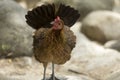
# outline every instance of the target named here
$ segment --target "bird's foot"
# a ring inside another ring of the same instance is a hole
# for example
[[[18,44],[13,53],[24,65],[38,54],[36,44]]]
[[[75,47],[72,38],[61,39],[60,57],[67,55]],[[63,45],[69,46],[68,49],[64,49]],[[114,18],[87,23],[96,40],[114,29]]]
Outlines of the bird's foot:
[[[49,80],[61,80],[55,77],[56,76],[51,76],[50,79],[46,79]]]

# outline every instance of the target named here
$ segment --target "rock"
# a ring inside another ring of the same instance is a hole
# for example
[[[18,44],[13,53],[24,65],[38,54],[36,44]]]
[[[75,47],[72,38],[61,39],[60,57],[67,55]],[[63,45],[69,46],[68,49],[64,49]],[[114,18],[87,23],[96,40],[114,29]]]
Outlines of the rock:
[[[81,31],[82,32],[88,37],[92,40],[93,40],[97,41],[101,43],[105,43],[106,41],[113,40],[118,40],[120,37],[120,30],[119,32],[120,26],[120,14],[116,13],[117,12],[105,11],[95,11],[91,13],[87,16],[86,17],[83,21]]]
[[[0,74],[0,79],[3,80],[21,80],[16,78],[11,78],[7,76]]]
[[[27,56],[23,57],[15,58],[11,61],[13,61],[15,65],[21,68],[23,68],[28,67],[32,65],[32,61],[33,62],[31,57],[25,57]]]
[[[116,71],[118,72],[115,72],[108,77],[106,77],[108,78],[104,80],[120,80],[120,71]]]
[[[27,66],[24,64],[27,64],[22,62],[26,59],[23,59],[27,57],[22,57],[24,58],[7,59],[4,59],[0,60],[0,65],[1,63],[0,68],[0,79],[3,80],[42,80],[43,76],[43,66],[38,63],[32,58],[29,57],[29,58],[32,62],[32,65]],[[62,73],[57,71],[55,73],[57,77],[61,80],[74,80],[72,79],[77,80],[95,80],[87,76],[83,75],[77,75],[79,76],[75,75],[70,74],[72,73],[65,74],[63,71]],[[48,66],[47,69],[47,73],[46,71],[47,78],[49,78],[51,74],[51,67]],[[24,67],[18,66],[20,65],[17,65],[21,63],[24,63],[21,65],[24,65]]]
[[[9,0],[0,0],[0,26],[1,24],[0,29],[0,57],[6,57],[10,56],[14,57],[17,56],[21,56],[25,55],[30,56],[32,55],[32,35],[33,29],[29,27],[26,23],[25,18],[26,10],[24,9],[15,2],[11,0],[7,1]]]
[[[36,4],[42,0],[13,0],[19,3],[23,8],[29,9],[35,7]]]
[[[120,51],[120,43],[119,45],[120,41],[120,40],[112,40],[107,42],[106,42],[104,46],[106,47],[104,48],[109,48],[114,49],[118,51]]]
[[[120,13],[120,0],[114,0],[114,5],[112,11]]]
[[[88,77],[83,76],[79,77],[75,76],[66,76],[67,80],[94,80]],[[61,80],[62,80],[62,79],[61,78]]]

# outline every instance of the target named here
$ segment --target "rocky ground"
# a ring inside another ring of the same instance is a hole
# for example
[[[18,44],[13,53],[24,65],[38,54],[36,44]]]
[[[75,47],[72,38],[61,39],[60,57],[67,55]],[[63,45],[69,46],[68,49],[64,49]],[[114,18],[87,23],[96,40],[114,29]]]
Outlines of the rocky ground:
[[[117,51],[111,49],[107,49],[100,45],[95,42],[91,42],[90,40],[85,37],[85,35],[79,33],[79,28],[81,24],[79,23],[78,23],[71,28],[74,32],[77,37],[77,44],[72,53],[72,57],[70,61],[63,65],[57,65],[55,66],[56,70],[55,71],[57,76],[61,78],[62,77],[66,78],[68,80],[105,80],[119,80],[120,78],[119,76],[120,72],[120,53]],[[41,80],[42,78],[43,72],[43,68],[42,64],[38,63],[33,57],[19,57],[21,58],[7,59],[1,59],[0,62],[0,80]],[[47,76],[49,77],[51,73],[51,65],[49,64],[47,71]]]
[[[93,3],[91,3],[91,0],[71,0],[73,4],[67,0],[63,3],[69,4],[76,7],[80,12],[81,13],[81,18],[71,29],[77,37],[77,41],[76,46],[72,52],[72,56],[71,58],[68,62],[63,65],[55,65],[55,70],[56,76],[62,80],[120,80],[120,30],[119,32],[120,26],[120,16],[119,12],[120,6],[120,1],[118,0],[106,0],[95,0],[93,1],[95,5],[93,7]],[[42,80],[43,72],[43,67],[41,63],[37,62],[31,54],[32,35],[33,29],[32,29],[25,23],[25,19],[24,16],[26,13],[28,8],[34,7],[36,5],[43,4],[43,2],[48,0],[35,0],[34,5],[30,5],[32,3],[28,1],[34,1],[32,0],[14,0],[18,2],[19,3],[17,3],[12,0],[1,0],[0,3],[0,26],[1,24],[0,31],[0,80]],[[47,68],[47,77],[50,77],[51,73],[51,64],[49,64]],[[26,3],[26,9],[23,8],[19,5],[25,5]],[[76,5],[81,5],[82,6],[78,6]],[[89,6],[84,6],[87,5]]]

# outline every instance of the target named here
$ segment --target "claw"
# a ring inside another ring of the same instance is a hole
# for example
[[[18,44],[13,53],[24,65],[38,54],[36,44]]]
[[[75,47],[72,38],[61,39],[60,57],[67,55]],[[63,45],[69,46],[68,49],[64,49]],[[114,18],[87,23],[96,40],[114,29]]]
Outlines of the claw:
[[[50,79],[47,80],[61,80],[59,79],[54,76],[54,77],[51,75]]]

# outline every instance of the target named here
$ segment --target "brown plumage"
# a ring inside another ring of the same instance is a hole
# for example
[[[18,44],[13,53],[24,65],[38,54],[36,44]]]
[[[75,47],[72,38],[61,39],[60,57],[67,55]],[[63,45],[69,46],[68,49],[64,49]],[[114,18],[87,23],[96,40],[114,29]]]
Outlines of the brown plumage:
[[[46,68],[48,63],[51,62],[53,63],[53,67],[54,69],[54,64],[63,64],[70,59],[71,55],[70,54],[72,50],[75,46],[76,40],[76,38],[73,33],[70,29],[69,27],[71,27],[76,21],[79,17],[80,15],[77,10],[73,9],[72,7],[61,4],[60,3],[59,8],[55,8],[57,7],[53,4],[46,4],[48,5],[43,5],[33,9],[32,11],[28,11],[27,15],[25,16],[27,20],[26,22],[33,28],[36,29],[35,33],[33,37],[33,50],[36,60],[37,60],[42,63],[43,63],[44,69],[44,78],[42,79],[46,80],[45,77]],[[54,77],[54,70],[53,68],[52,76],[50,80],[56,80],[58,79]]]

